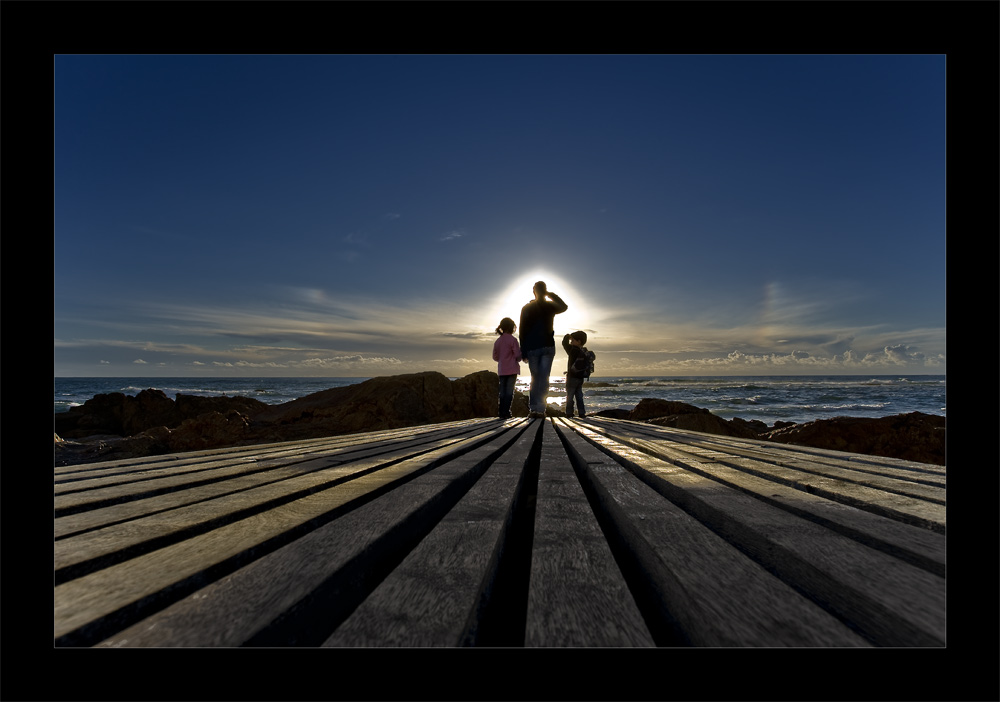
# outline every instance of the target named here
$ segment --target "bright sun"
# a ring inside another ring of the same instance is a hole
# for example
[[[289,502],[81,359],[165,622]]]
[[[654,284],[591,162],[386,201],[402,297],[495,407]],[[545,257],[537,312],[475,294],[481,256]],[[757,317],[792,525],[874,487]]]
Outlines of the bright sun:
[[[518,276],[506,290],[502,293],[494,310],[494,319],[490,322],[495,326],[504,317],[509,317],[519,324],[520,309],[533,298],[532,288],[535,282],[541,280],[546,282],[548,289],[561,297],[568,307],[567,311],[554,317],[554,328],[557,348],[563,335],[579,329],[594,333],[588,326],[590,318],[588,311],[589,304],[574,288],[559,277],[546,270],[535,270],[528,273]]]

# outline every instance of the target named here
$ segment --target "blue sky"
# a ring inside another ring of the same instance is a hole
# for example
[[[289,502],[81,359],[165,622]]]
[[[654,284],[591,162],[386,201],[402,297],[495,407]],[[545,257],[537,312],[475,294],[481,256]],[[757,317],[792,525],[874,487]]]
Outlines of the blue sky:
[[[54,56],[54,369],[56,376],[368,376],[434,370],[453,377],[492,368],[493,330],[503,315],[517,318],[535,279],[545,279],[571,308],[555,319],[557,334],[585,328],[598,355],[598,375],[894,374],[945,373],[946,201],[946,57],[935,55],[118,55]]]

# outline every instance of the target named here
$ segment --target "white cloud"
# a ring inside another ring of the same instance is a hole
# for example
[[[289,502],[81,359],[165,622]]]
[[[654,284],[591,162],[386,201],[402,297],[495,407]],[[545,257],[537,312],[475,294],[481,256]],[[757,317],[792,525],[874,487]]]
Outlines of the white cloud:
[[[944,354],[928,357],[906,345],[893,345],[874,352],[862,353],[852,350],[833,356],[817,355],[804,351],[796,350],[789,352],[746,352],[736,349],[724,356],[705,356],[694,358],[673,357],[664,359],[662,354],[647,354],[651,357],[645,360],[637,358],[642,353],[631,351],[633,358],[619,358],[619,364],[628,368],[629,373],[645,373],[650,375],[721,374],[736,372],[750,374],[776,372],[780,374],[809,373],[868,372],[891,371],[906,367],[913,370],[940,370],[945,364]]]
[[[911,353],[909,347],[903,343],[898,345],[885,347],[884,352],[886,356],[892,363],[901,364],[908,364],[914,362],[922,363],[924,359],[923,353],[915,352]]]
[[[347,355],[323,358],[310,358],[300,361],[293,362],[291,365],[305,367],[328,367],[345,365],[352,366],[364,365],[379,366],[395,366],[404,363],[400,359],[393,357],[367,356],[359,354]]]

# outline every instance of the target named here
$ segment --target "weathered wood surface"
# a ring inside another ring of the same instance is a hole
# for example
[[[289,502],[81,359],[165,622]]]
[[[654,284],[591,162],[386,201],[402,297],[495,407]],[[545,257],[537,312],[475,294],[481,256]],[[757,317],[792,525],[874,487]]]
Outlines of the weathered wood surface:
[[[945,467],[705,434],[619,420],[592,418],[581,420],[482,419],[322,439],[55,468],[54,639],[56,646],[144,647],[277,646],[342,647],[638,647],[651,646],[770,647],[942,647],[946,645],[946,576]]]

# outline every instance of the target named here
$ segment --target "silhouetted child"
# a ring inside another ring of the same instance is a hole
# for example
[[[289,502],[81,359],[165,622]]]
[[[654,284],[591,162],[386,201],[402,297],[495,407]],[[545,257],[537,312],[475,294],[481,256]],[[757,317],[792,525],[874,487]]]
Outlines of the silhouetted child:
[[[566,408],[566,417],[572,417],[574,412],[574,402],[578,405],[580,418],[586,416],[582,387],[585,380],[589,375],[589,362],[585,345],[587,341],[587,334],[582,331],[576,331],[563,337],[562,345],[568,356],[568,361],[566,375],[566,391],[567,395]]]
[[[518,340],[513,335],[516,325],[511,318],[504,317],[495,331],[500,337],[494,342],[493,359],[498,362],[499,390],[499,417],[504,420],[511,417],[510,409],[513,397],[517,377],[520,373],[519,363],[522,359],[521,350]]]

